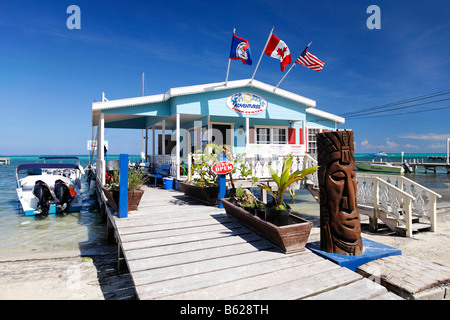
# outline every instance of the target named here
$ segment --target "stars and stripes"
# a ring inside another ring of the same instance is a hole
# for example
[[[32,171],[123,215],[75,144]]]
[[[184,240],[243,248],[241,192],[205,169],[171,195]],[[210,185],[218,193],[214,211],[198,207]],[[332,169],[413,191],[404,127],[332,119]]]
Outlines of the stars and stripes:
[[[319,71],[319,72],[323,69],[324,65],[324,62],[319,59],[308,51],[307,47],[297,59],[295,63],[302,65],[313,70]]]

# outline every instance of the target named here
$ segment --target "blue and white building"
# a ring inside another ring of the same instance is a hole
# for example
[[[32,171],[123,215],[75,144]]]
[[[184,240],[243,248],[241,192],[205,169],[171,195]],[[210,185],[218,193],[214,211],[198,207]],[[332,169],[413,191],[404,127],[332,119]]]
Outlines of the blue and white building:
[[[173,88],[162,94],[114,100],[92,103],[92,124],[98,127],[97,145],[104,145],[104,128],[128,128],[145,130],[146,140],[152,140],[152,151],[145,147],[145,155],[147,160],[154,163],[172,162],[173,175],[179,179],[179,171],[176,165],[186,161],[188,154],[199,149],[204,149],[207,143],[224,144],[229,145],[235,154],[246,153],[247,157],[268,158],[290,154],[301,156],[316,154],[316,133],[336,129],[338,124],[344,124],[345,118],[317,109],[315,100],[254,80],[245,79],[233,81],[183,87]],[[160,147],[156,150],[157,132],[161,132],[164,138],[170,130],[172,140],[168,143],[159,143]],[[97,148],[97,168],[104,168],[104,148]]]

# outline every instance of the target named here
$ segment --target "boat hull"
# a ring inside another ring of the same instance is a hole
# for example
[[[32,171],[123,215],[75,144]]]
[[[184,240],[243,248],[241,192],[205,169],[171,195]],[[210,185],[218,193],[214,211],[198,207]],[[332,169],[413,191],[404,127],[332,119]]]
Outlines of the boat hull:
[[[382,173],[394,173],[399,174],[404,173],[404,168],[400,166],[385,165],[381,164],[365,163],[355,163],[356,168],[363,171],[368,171]]]
[[[51,194],[55,200],[50,202],[49,214],[55,214],[61,212],[60,208],[57,206],[56,202],[58,201],[53,189],[54,184],[56,179],[61,179],[69,184],[71,183],[70,179],[62,176],[54,175],[32,175],[24,178],[20,180],[19,186],[16,190],[17,195],[23,211],[27,216],[36,215],[41,213],[37,211],[38,205],[38,199],[33,193],[33,187],[36,180],[41,180],[45,182],[50,186]],[[77,194],[74,198],[70,203],[68,208],[65,212],[76,212],[81,210],[82,206],[82,199],[80,190],[75,186],[75,190]]]

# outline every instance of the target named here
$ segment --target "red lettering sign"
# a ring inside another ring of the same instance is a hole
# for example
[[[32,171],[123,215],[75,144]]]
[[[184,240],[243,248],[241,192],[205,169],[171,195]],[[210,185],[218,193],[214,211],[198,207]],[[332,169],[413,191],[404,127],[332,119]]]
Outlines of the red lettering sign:
[[[220,161],[222,162],[215,163],[212,167],[212,171],[216,173],[217,174],[226,174],[232,171],[234,167],[233,163],[225,161]]]

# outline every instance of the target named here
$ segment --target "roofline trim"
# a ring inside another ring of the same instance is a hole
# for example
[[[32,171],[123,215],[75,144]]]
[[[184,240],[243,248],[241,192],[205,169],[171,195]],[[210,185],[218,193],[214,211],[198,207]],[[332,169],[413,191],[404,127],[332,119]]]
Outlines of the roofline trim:
[[[252,87],[269,92],[294,101],[304,104],[310,108],[314,108],[316,105],[316,101],[282,89],[278,88],[274,91],[275,87],[256,80],[244,79],[242,80],[228,81],[227,85],[223,82],[181,87],[170,88],[166,93],[162,94],[147,96],[129,98],[97,102],[92,102],[92,109],[93,111],[141,105],[146,104],[164,102],[173,97],[201,93],[219,91],[228,89],[239,88]]]

